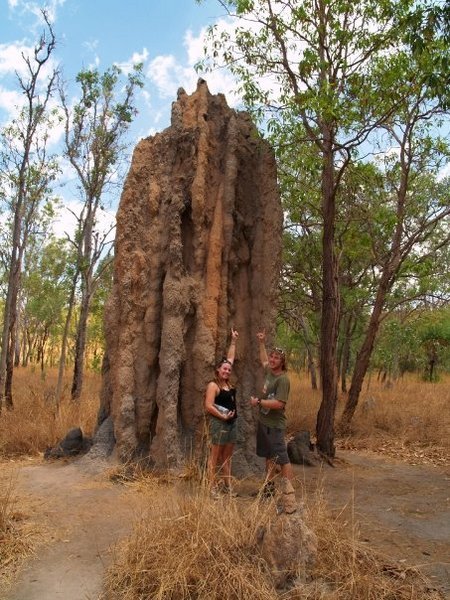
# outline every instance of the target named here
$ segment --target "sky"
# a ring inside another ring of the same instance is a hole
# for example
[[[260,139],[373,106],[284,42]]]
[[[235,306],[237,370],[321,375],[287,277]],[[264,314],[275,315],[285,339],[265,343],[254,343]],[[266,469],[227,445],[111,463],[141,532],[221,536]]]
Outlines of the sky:
[[[22,65],[21,52],[35,44],[43,28],[37,16],[40,8],[46,8],[51,18],[57,41],[54,57],[70,87],[80,69],[96,67],[102,72],[115,63],[125,69],[132,63],[143,62],[145,76],[144,87],[137,96],[138,114],[130,130],[130,139],[132,147],[142,138],[162,130],[170,124],[171,103],[175,100],[178,88],[183,87],[189,94],[194,91],[199,77],[193,66],[202,57],[203,39],[207,27],[224,18],[224,11],[217,0],[204,0],[200,5],[194,0],[82,0],[49,0],[45,3],[26,0],[0,0],[0,127],[11,118],[20,99],[14,72]],[[238,100],[233,92],[235,87],[230,75],[222,71],[204,76],[212,93],[224,93],[230,106],[236,106]]]

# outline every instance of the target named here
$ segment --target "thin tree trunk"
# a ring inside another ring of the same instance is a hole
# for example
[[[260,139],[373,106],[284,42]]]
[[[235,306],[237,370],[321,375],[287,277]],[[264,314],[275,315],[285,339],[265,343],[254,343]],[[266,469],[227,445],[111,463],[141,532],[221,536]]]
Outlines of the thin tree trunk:
[[[335,453],[334,438],[335,434],[334,423],[337,400],[337,367],[336,363],[339,310],[338,279],[337,260],[335,254],[335,204],[333,156],[331,150],[331,133],[327,129],[324,134],[329,138],[324,142],[329,149],[324,155],[324,162],[322,178],[322,193],[323,237],[322,241],[323,255],[323,266],[322,270],[323,288],[321,330],[320,366],[322,389],[322,400],[317,417],[316,428],[317,445],[320,452],[329,457],[334,457]]]
[[[14,357],[14,366],[15,368],[20,366],[20,355],[21,345],[20,340],[21,338],[20,333],[19,318],[16,319],[15,336]]]
[[[358,402],[363,382],[368,369],[373,348],[380,323],[380,319],[389,284],[390,276],[390,269],[386,268],[383,273],[377,293],[373,309],[363,343],[357,355],[350,389],[345,408],[341,418],[340,426],[344,432],[346,431],[354,415]]]
[[[77,279],[78,279],[78,273],[76,273],[72,282],[72,288],[70,293],[69,302],[64,328],[59,363],[57,384],[55,394],[55,402],[58,409],[61,400],[62,386],[67,352],[68,338],[74,303]]]
[[[311,383],[312,389],[316,390],[318,389],[316,369],[314,359],[313,345],[310,341],[309,331],[302,314],[300,314],[298,318],[299,323],[304,335],[304,343],[306,348],[307,356],[307,368],[311,378]]]
[[[344,338],[343,342],[341,362],[341,391],[346,394],[347,390],[347,375],[349,367],[350,361],[351,342],[354,329],[354,322],[352,326],[353,319],[351,315],[347,315],[345,326]]]
[[[87,331],[87,326],[90,304],[90,295],[86,294],[82,301],[77,329],[74,371],[71,393],[72,400],[79,400],[82,391],[84,372],[84,364],[86,343]]]
[[[313,390],[317,390],[318,388],[317,377],[316,366],[315,368],[314,358],[312,354],[311,349],[308,344],[307,349],[308,371],[309,371],[311,380],[311,386]]]
[[[11,332],[11,336],[9,342],[6,366],[5,393],[5,404],[7,409],[11,410],[14,406],[13,401],[12,387],[14,364],[14,349],[15,345],[14,332],[14,326]]]
[[[14,226],[13,245],[8,282],[7,294],[5,302],[2,337],[2,342],[0,356],[0,412],[2,408],[3,400],[6,396],[7,374],[7,365],[9,353],[11,326],[14,311],[14,307],[17,297],[18,282],[20,274],[20,266],[18,260],[18,252],[20,225],[20,220],[18,214]],[[7,406],[12,397],[6,401]]]

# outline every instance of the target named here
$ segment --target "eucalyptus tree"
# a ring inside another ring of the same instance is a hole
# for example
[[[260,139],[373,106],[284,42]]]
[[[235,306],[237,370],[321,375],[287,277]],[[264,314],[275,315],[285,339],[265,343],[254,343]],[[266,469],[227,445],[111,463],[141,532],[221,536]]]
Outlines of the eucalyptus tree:
[[[439,43],[414,60],[408,51],[400,51],[385,60],[390,63],[390,71],[395,74],[395,88],[389,93],[396,101],[397,109],[390,119],[383,123],[382,131],[384,136],[383,145],[391,148],[390,152],[384,155],[382,164],[385,180],[385,201],[381,207],[383,213],[385,244],[377,246],[377,288],[367,329],[357,355],[348,397],[340,425],[345,429],[353,417],[385,307],[390,297],[396,293],[396,287],[400,287],[399,303],[405,302],[405,289],[415,287],[410,284],[428,266],[433,265],[436,251],[450,243],[450,196],[448,190],[448,180],[442,180],[439,175],[450,159],[450,149],[445,140],[448,115],[434,89],[430,86],[428,77],[430,58],[435,52],[448,53],[450,46],[443,47]],[[384,71],[379,77],[384,80]]]
[[[320,201],[317,185],[320,180],[320,169],[317,162],[317,153],[293,153],[290,144],[279,143],[276,147],[276,154],[279,166],[279,185],[285,214],[283,250],[283,267],[280,282],[279,316],[288,325],[289,329],[298,335],[306,351],[307,368],[310,375],[312,388],[318,389],[317,366],[318,362],[321,298]],[[299,189],[297,184],[300,178],[304,184]]]
[[[447,311],[433,312],[429,311],[426,316],[426,320],[420,329],[420,341],[425,353],[426,359],[426,377],[430,382],[437,379],[437,370],[439,366],[446,364],[448,370],[450,358],[450,315],[448,309]]]
[[[87,324],[90,304],[103,268],[98,269],[100,261],[110,254],[112,245],[111,230],[102,231],[99,225],[99,217],[104,205],[108,202],[108,196],[121,181],[120,172],[126,149],[125,134],[136,113],[135,103],[135,92],[142,84],[141,75],[142,65],[136,65],[123,81],[121,70],[114,66],[102,73],[97,70],[82,70],[76,79],[80,87],[80,98],[72,105],[69,101],[64,84],[60,84],[60,92],[65,118],[65,148],[64,153],[76,175],[78,193],[82,203],[82,210],[76,215],[77,223],[75,237],[71,239],[77,254],[76,273],[80,278],[81,293],[80,310],[77,328],[74,371],[71,394],[73,399],[78,399],[82,390]]]
[[[66,240],[51,237],[39,246],[35,245],[34,252],[27,253],[24,272],[22,295],[22,326],[23,332],[22,355],[22,364],[26,366],[31,361],[39,364],[43,374],[46,362],[46,349],[50,342],[57,339],[59,345],[63,323],[63,319],[70,278],[69,268],[70,264],[67,244]]]
[[[320,179],[319,183],[322,248],[320,362],[322,401],[317,417],[316,432],[319,451],[329,456],[334,456],[334,423],[337,398],[337,345],[340,304],[338,278],[338,260],[335,237],[338,191],[345,171],[358,149],[366,142],[372,131],[391,116],[395,107],[395,101],[389,102],[386,88],[380,89],[378,79],[371,75],[376,66],[383,65],[384,57],[397,48],[404,23],[400,16],[414,4],[413,0],[362,0],[356,4],[351,0],[220,0],[227,13],[239,19],[235,31],[211,29],[210,34],[214,67],[221,61],[237,76],[246,105],[273,109],[269,125],[277,136],[289,141],[293,152],[302,152],[305,146],[314,146],[320,158]]]
[[[13,407],[12,390],[13,357],[15,346],[17,304],[20,287],[23,260],[29,238],[42,204],[51,195],[51,185],[57,173],[57,165],[55,160],[48,156],[47,147],[49,132],[54,120],[49,110],[49,103],[55,88],[57,69],[52,67],[52,56],[56,43],[54,32],[45,12],[42,12],[45,28],[31,55],[22,54],[24,74],[17,73],[18,87],[24,97],[24,103],[15,118],[3,128],[0,137],[0,186],[2,190],[3,202],[9,217],[10,231],[10,244],[6,254],[6,296],[4,309],[0,359],[0,410],[4,399],[8,407]]]

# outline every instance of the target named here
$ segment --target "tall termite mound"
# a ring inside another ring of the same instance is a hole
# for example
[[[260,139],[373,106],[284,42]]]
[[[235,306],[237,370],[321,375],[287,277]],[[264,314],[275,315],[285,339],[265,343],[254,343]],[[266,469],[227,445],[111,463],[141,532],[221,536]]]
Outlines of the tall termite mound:
[[[205,421],[203,402],[206,383],[214,377],[214,364],[226,353],[232,325],[238,330],[237,352],[233,375],[238,391],[239,438],[234,463],[238,471],[244,472],[254,466],[254,441],[255,417],[247,399],[258,390],[261,381],[256,332],[265,327],[270,342],[275,327],[276,295],[281,262],[282,212],[277,186],[275,160],[269,145],[260,138],[248,114],[230,109],[223,95],[211,95],[205,82],[200,79],[196,92],[189,96],[181,89],[172,108],[171,126],[162,132],[141,141],[135,149],[118,210],[113,286],[105,317],[107,347],[101,398],[101,419],[112,417],[117,452],[122,459],[146,455],[156,467],[178,468],[195,455],[203,444]]]

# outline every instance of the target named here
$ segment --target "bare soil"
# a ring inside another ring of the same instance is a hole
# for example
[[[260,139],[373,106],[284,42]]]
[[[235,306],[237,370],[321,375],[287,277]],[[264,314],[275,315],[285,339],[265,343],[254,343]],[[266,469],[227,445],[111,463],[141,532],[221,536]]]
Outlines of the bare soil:
[[[348,522],[361,540],[384,557],[387,563],[400,561],[405,567],[417,567],[430,578],[432,585],[450,598],[450,470],[444,466],[416,466],[366,452],[340,451],[335,466],[295,467],[297,494],[315,498],[320,489],[332,512]],[[134,489],[112,483],[103,464],[94,469],[84,460],[67,464],[54,463],[20,467],[19,493],[31,497],[36,507],[35,520],[45,523],[51,535],[48,543],[23,566],[14,585],[0,595],[3,600],[97,600],[100,596],[104,570],[109,563],[116,543],[130,532],[133,521],[142,508],[143,496]],[[241,495],[246,495],[257,489],[258,479],[249,479],[236,484]]]

